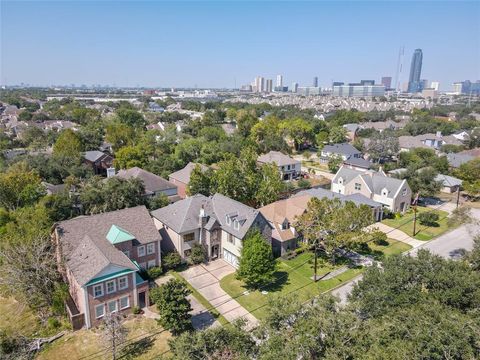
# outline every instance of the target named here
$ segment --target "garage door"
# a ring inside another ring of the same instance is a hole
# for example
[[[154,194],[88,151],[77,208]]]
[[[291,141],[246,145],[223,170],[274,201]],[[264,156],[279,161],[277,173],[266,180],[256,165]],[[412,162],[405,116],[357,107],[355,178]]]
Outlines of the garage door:
[[[238,267],[238,257],[229,251],[225,249],[223,250],[224,254],[224,260],[226,261],[235,267]]]

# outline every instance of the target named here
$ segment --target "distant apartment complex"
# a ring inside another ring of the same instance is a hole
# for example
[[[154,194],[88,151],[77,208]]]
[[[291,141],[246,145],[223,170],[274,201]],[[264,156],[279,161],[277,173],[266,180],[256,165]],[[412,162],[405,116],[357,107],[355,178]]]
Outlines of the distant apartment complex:
[[[333,83],[333,96],[346,97],[368,97],[385,96],[385,85],[376,85],[373,80],[363,80],[359,83],[349,83],[347,86],[340,82]]]

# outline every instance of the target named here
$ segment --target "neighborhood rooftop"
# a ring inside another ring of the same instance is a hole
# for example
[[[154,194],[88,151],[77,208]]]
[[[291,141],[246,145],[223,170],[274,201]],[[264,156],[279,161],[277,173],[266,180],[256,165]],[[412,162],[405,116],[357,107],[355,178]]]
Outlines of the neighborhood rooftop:
[[[282,166],[289,165],[300,162],[278,151],[270,151],[269,153],[261,155],[258,158],[258,162],[263,163],[276,163],[277,166]]]

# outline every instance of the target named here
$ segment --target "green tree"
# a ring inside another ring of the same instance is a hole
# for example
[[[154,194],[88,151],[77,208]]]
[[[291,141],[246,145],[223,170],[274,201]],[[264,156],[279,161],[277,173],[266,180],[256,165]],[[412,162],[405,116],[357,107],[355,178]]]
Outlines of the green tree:
[[[320,199],[312,198],[307,205],[307,211],[298,218],[296,224],[297,231],[302,234],[304,241],[313,246],[323,249],[333,262],[335,261],[335,250],[340,247],[351,247],[356,244],[366,242],[368,231],[364,229],[373,222],[373,217],[371,209],[368,206],[362,205],[358,207],[352,202],[347,202],[343,203],[337,198],[332,199],[324,198]]]
[[[190,312],[192,309],[189,301],[186,297],[191,294],[191,292],[183,281],[176,279],[171,279],[165,284],[157,288],[151,289],[150,296],[156,305],[159,312],[159,324],[166,329],[171,331],[173,335],[178,335],[184,332],[192,329],[191,317]]]
[[[148,161],[145,151],[139,146],[125,146],[118,150],[115,154],[114,165],[117,169],[128,169],[134,167],[138,167],[143,168]]]
[[[480,158],[477,158],[470,161],[461,165],[455,172],[455,176],[456,176],[463,180],[463,186],[468,193],[474,196],[480,194]]]
[[[436,181],[435,179],[438,173],[434,168],[428,167],[417,170],[413,167],[409,167],[407,170],[400,175],[402,179],[406,179],[411,189],[413,194],[419,193],[423,197],[433,196],[441,190],[442,184],[440,181]]]
[[[54,156],[62,156],[66,157],[75,158],[80,157],[84,149],[81,140],[77,134],[73,130],[69,129],[64,129],[60,134],[55,143],[53,147],[53,152]]]
[[[34,204],[45,194],[45,189],[41,183],[41,180],[36,171],[29,170],[26,163],[17,163],[16,165],[12,166],[5,172],[0,173],[0,205],[7,209],[12,210],[22,207]]]
[[[367,147],[367,151],[371,159],[378,162],[383,159],[390,159],[399,152],[399,145],[398,138],[392,135],[385,131],[376,133],[370,138],[370,141]]]
[[[263,206],[271,203],[277,200],[280,194],[284,189],[284,183],[281,178],[281,175],[276,164],[265,164],[260,167],[260,179],[255,195],[256,206]]]
[[[329,159],[328,164],[328,168],[331,173],[336,173],[339,169],[343,163],[343,158],[339,155],[332,155]]]
[[[118,121],[114,121],[108,124],[107,123],[105,130],[106,133],[105,140],[112,144],[112,147],[115,151],[121,148],[121,147],[134,144],[135,134],[135,129],[128,125]]]
[[[147,205],[150,210],[153,210],[161,208],[169,205],[171,203],[170,202],[167,195],[163,193],[159,193],[159,194],[147,200]]]
[[[190,180],[188,184],[187,191],[188,195],[203,194],[201,195],[209,196],[213,194],[212,191],[214,188],[215,176],[214,172],[210,168],[204,169],[198,164],[196,164],[192,171],[190,176]]]
[[[312,143],[314,138],[313,127],[310,123],[305,120],[301,118],[297,118],[284,121],[281,125],[281,127],[287,137],[288,136],[294,143],[295,150],[299,150],[301,145],[309,142]]]
[[[242,110],[237,111],[236,117],[237,129],[238,133],[242,135],[245,138],[249,136],[250,132],[254,125],[258,123],[258,119],[255,114],[242,109]]]
[[[117,108],[116,115],[117,117],[120,122],[130,127],[137,129],[142,129],[146,126],[146,122],[142,114],[135,110],[122,107],[118,109]]]
[[[237,278],[243,280],[248,287],[257,288],[273,280],[276,267],[276,262],[273,255],[271,246],[257,229],[247,234],[243,241],[239,266],[237,273]]]
[[[329,139],[330,143],[336,144],[339,143],[343,143],[347,141],[347,130],[342,126],[335,126],[330,129],[329,134]]]

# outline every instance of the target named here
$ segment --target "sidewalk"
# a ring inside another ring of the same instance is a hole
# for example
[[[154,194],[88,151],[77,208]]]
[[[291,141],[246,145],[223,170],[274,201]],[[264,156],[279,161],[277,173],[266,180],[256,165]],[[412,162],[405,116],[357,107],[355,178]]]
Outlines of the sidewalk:
[[[378,222],[374,224],[369,227],[375,227],[379,230],[386,233],[388,237],[389,238],[406,243],[414,248],[418,247],[426,243],[423,241],[417,240],[411,237],[404,232],[400,230],[391,227],[382,223]]]
[[[235,272],[235,268],[223,260],[219,259],[209,263],[192,266],[180,274],[187,281],[204,297],[216,308],[216,310],[230,322],[243,317],[247,322],[248,328],[252,328],[258,324],[258,320],[222,289],[219,282],[225,276]]]

